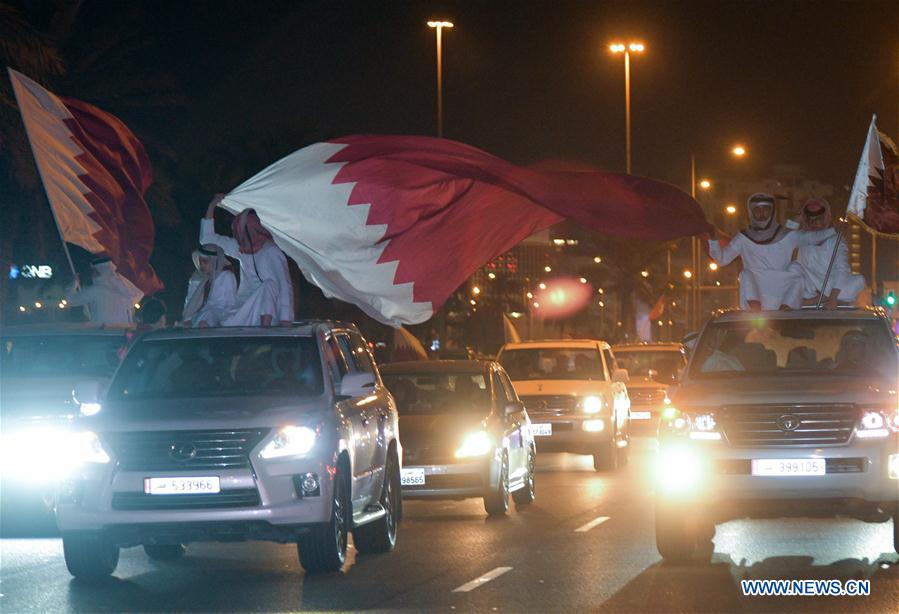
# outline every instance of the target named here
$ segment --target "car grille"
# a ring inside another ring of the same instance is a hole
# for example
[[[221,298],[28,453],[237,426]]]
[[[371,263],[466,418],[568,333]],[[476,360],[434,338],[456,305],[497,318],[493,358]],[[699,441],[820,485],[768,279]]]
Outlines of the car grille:
[[[423,447],[419,448],[403,447],[403,454],[404,456],[403,461],[404,465],[435,465],[450,464],[458,461],[455,457],[453,449],[441,447]]]
[[[737,447],[812,446],[829,445],[840,445],[848,442],[856,425],[859,415],[858,409],[850,405],[804,405],[800,406],[727,406],[714,414],[730,444]],[[799,420],[798,426],[792,430],[782,428],[783,418],[788,416]]]
[[[561,413],[570,413],[577,409],[578,397],[571,395],[537,395],[533,396],[526,396],[520,397],[530,415],[551,415]]]
[[[183,471],[250,468],[249,453],[268,431],[267,429],[249,430],[221,430],[107,433],[103,436],[109,443],[118,458],[120,468],[124,470],[161,471]],[[177,453],[178,449],[184,452],[180,458]]]
[[[119,492],[113,494],[112,503],[112,509],[124,511],[145,510],[177,510],[210,509],[252,507],[260,505],[260,498],[257,489],[244,489],[225,490],[215,494],[167,495],[154,495],[137,492]]]

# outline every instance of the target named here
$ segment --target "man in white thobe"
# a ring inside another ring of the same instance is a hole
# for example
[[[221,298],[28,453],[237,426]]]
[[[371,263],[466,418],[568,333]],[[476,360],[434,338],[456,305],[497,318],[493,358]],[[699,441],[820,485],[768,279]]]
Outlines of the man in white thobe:
[[[200,233],[200,244],[216,244],[223,249],[225,254],[239,261],[241,269],[240,281],[234,307],[221,321],[222,326],[267,326],[292,323],[294,317],[293,290],[285,254],[275,245],[270,233],[263,228],[257,214],[251,209],[245,210],[235,217],[232,224],[233,238],[215,234],[213,216],[215,208],[221,201],[224,195],[217,195],[209,205],[205,218],[201,220]]]
[[[117,272],[115,265],[108,257],[101,257],[91,262],[92,285],[82,288],[77,278],[67,292],[66,301],[71,306],[85,306],[89,309],[90,322],[101,325],[132,325],[135,306],[143,296],[143,292],[127,279]]]
[[[794,265],[803,275],[804,284],[802,297],[805,304],[816,304],[823,293],[823,305],[828,309],[835,309],[840,303],[853,304],[865,286],[864,276],[851,273],[847,243],[837,233],[819,242],[801,247]],[[798,227],[803,230],[815,231],[832,228],[832,216],[829,203],[822,199],[810,199],[803,207]],[[837,251],[826,285],[825,280],[836,247]]]
[[[193,254],[193,259],[196,270],[190,279],[188,285],[188,291],[182,313],[182,325],[186,327],[218,327],[235,306],[237,289],[237,282],[221,247],[213,244],[206,244],[200,246]]]
[[[829,238],[836,233],[833,229],[806,232],[791,230],[776,222],[775,201],[773,196],[763,193],[756,193],[749,198],[747,203],[750,225],[735,236],[724,247],[718,239],[709,241],[710,257],[722,266],[729,264],[738,257],[742,258],[743,270],[739,276],[739,296],[741,309],[755,311],[763,310],[796,309],[800,307],[804,285],[803,274],[791,265],[793,252],[796,248]]]

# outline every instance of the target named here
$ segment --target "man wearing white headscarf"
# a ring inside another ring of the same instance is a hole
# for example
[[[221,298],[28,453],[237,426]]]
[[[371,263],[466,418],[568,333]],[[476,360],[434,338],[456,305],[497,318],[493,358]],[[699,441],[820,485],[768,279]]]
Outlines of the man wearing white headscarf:
[[[236,300],[237,282],[221,247],[213,244],[204,244],[192,254],[196,270],[189,281],[182,317],[184,327],[213,327],[220,326],[224,318],[233,308]]]
[[[775,199],[770,194],[756,193],[749,198],[747,203],[750,225],[732,238],[726,245],[722,245],[721,236],[709,241],[710,256],[721,266],[729,264],[738,257],[742,258],[743,269],[739,277],[741,308],[755,311],[800,308],[804,284],[803,274],[791,266],[792,254],[796,248],[831,238],[835,232],[832,228],[816,231],[793,231],[776,222]]]
[[[222,326],[267,326],[292,323],[294,316],[293,291],[286,257],[274,242],[272,236],[262,225],[256,212],[251,209],[245,210],[235,217],[232,223],[232,237],[215,234],[213,217],[214,211],[224,196],[220,194],[211,201],[200,227],[200,243],[220,245],[226,255],[240,261],[241,277],[234,308],[221,321]]]
[[[118,273],[114,264],[108,257],[101,257],[94,260],[91,264],[92,284],[82,289],[78,277],[68,291],[66,299],[69,306],[84,306],[88,307],[91,323],[103,325],[129,325],[133,323],[134,306],[143,298],[143,292],[122,275]]]
[[[836,233],[819,242],[801,247],[795,264],[801,272],[804,280],[803,302],[807,304],[815,304],[823,293],[823,305],[828,309],[835,309],[839,303],[853,304],[865,286],[864,276],[851,273],[846,242]],[[822,199],[809,199],[803,207],[798,226],[802,230],[814,231],[831,228],[833,224],[829,202]],[[835,248],[837,252],[825,287],[824,282]]]

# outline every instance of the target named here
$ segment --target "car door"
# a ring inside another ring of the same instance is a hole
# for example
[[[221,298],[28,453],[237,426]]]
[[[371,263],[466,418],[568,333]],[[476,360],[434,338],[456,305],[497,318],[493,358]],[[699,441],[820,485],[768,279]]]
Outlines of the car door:
[[[370,483],[370,456],[368,442],[370,436],[366,413],[366,408],[358,406],[355,399],[343,399],[338,404],[338,409],[350,424],[349,440],[347,444],[352,454],[352,497],[354,510],[361,510],[368,502]],[[351,372],[352,362],[344,352],[339,340],[342,333],[336,332],[331,332],[326,339],[327,346],[332,356],[336,380],[335,385],[335,390],[339,395],[341,378]]]
[[[525,442],[522,431],[523,411],[505,416],[505,407],[514,400],[514,396],[510,398],[503,383],[499,372],[491,369],[491,377],[493,392],[494,406],[498,416],[504,421],[504,436],[509,442],[508,452],[509,460],[509,478],[512,483],[524,478],[527,469],[527,453],[525,447]]]

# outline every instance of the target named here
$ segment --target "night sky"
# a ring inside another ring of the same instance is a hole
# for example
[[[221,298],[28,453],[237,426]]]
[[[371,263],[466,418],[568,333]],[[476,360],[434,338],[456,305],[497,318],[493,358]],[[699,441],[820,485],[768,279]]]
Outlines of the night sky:
[[[899,16],[895,2],[548,2],[338,2],[106,2],[86,0],[59,45],[67,73],[43,80],[57,94],[84,99],[120,116],[148,146],[159,180],[148,198],[157,222],[157,252],[173,231],[183,233],[184,245],[165,245],[168,251],[184,251],[185,276],[190,270],[188,247],[211,193],[228,190],[279,157],[315,141],[356,133],[435,134],[436,112],[434,31],[424,23],[431,18],[450,19],[456,27],[444,33],[445,135],[521,164],[557,160],[624,171],[624,60],[607,52],[609,41],[640,39],[649,52],[632,60],[633,172],[667,180],[688,189],[690,153],[695,153],[701,175],[732,174],[761,177],[777,163],[800,164],[808,176],[839,188],[851,184],[871,113],[878,113],[881,129],[895,136],[899,133]],[[38,30],[49,31],[54,1],[11,1]],[[725,152],[737,140],[748,146],[750,157],[735,168]]]

